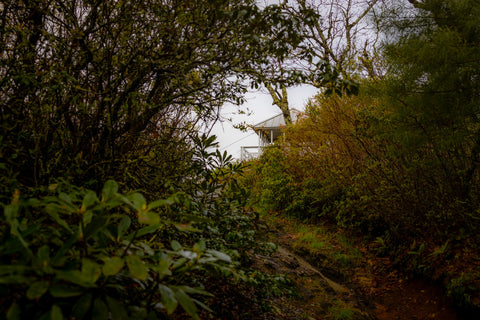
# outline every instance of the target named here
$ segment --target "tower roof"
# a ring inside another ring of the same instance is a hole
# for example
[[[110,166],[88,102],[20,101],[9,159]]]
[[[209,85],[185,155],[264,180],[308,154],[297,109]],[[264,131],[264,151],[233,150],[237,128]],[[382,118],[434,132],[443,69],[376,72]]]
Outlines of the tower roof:
[[[258,129],[274,129],[284,127],[286,126],[284,118],[282,113],[281,113],[274,116],[256,124],[253,127],[255,131]],[[292,120],[292,122],[296,122],[300,113],[301,112],[295,109],[292,109],[290,112]]]

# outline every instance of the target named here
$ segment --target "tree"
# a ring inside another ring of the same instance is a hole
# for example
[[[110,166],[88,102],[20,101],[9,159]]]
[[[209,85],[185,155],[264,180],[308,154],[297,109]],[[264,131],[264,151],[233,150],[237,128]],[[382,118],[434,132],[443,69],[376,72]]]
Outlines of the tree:
[[[369,33],[367,26],[366,18],[379,0],[342,1],[338,0],[316,1],[297,0],[292,4],[283,0],[278,8],[292,21],[292,26],[298,29],[297,33],[301,36],[295,46],[290,47],[289,55],[284,59],[275,59],[257,69],[252,75],[260,83],[264,85],[273,99],[273,103],[279,107],[283,114],[286,123],[291,123],[287,92],[287,87],[301,83],[309,84],[323,90],[327,93],[334,92],[340,92],[352,93],[356,92],[356,77],[363,72],[362,65],[366,66],[366,70],[371,78],[376,76],[374,68],[366,62],[372,57],[370,51],[376,40],[370,40],[373,33]],[[362,54],[363,62],[357,59]],[[277,34],[286,31],[276,30]],[[301,23],[295,25],[296,20]]]
[[[431,0],[427,1],[410,1],[409,11],[399,15],[397,7],[384,21],[384,29],[389,41],[385,48],[388,64],[390,105],[394,106],[391,118],[397,129],[395,133],[411,153],[431,162],[431,166],[437,167],[439,174],[432,178],[438,185],[445,184],[454,196],[465,201],[478,196],[477,185],[480,161],[480,124],[479,119],[480,107],[480,4],[476,1],[450,1]]]
[[[246,88],[237,70],[245,70],[266,56],[257,38],[267,31],[266,16],[251,0],[236,1],[152,0],[105,1],[97,0],[57,1],[18,1],[8,0],[2,2],[0,10],[0,84],[1,154],[8,175],[22,184],[32,186],[46,182],[53,176],[72,176],[83,182],[100,180],[118,174],[119,165],[137,157],[149,149],[141,140],[159,133],[158,127],[168,128],[173,114],[184,114],[183,119],[193,118],[182,125],[192,131],[198,119],[214,117],[221,105],[228,101],[239,102]]]

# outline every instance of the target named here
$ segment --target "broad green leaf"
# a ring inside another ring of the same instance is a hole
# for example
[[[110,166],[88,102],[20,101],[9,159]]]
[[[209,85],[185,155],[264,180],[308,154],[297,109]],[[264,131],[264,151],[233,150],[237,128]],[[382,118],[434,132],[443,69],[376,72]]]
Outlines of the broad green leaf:
[[[214,311],[206,305],[200,301],[196,299],[192,298],[192,299],[196,305],[198,305],[204,309],[212,313],[214,313]]]
[[[53,297],[58,298],[67,298],[81,295],[85,290],[86,289],[75,287],[71,287],[64,285],[59,284],[55,284],[55,285],[49,287],[49,292]]]
[[[173,288],[175,295],[176,298],[178,302],[182,307],[193,319],[198,320],[199,320],[199,317],[197,313],[197,308],[195,304],[191,298],[182,290],[179,288]]]
[[[67,230],[71,233],[72,233],[72,230],[71,230],[69,225],[67,224],[65,220],[61,219],[56,209],[52,208],[52,206],[48,206],[48,204],[45,210],[54,221]]]
[[[160,217],[159,214],[154,212],[148,211],[139,210],[137,213],[138,222],[143,224],[154,225],[158,225],[160,221]]]
[[[178,304],[178,301],[176,300],[174,292],[168,287],[164,285],[159,285],[159,290],[161,294],[161,301],[163,305],[167,311],[168,314],[171,314],[176,308]]]
[[[169,206],[175,203],[170,199],[160,199],[155,201],[154,201],[148,204],[148,207],[147,205],[148,210],[151,210],[161,206]]]
[[[95,287],[95,284],[90,282],[87,278],[83,276],[82,272],[78,270],[67,270],[69,271],[61,270],[56,270],[55,273],[58,279],[60,279],[87,288],[91,287]]]
[[[61,310],[59,306],[55,304],[54,304],[51,309],[50,314],[51,320],[63,320],[63,315]]]
[[[225,262],[230,263],[232,262],[231,257],[228,255],[222,252],[213,249],[209,249],[205,252],[209,253],[218,259]]]
[[[119,197],[122,202],[133,208],[134,208],[134,204],[132,202],[129,198],[130,197],[125,196],[121,194],[119,194]]]
[[[135,193],[128,196],[127,197],[133,204],[134,208],[138,211],[142,211],[146,210],[147,207],[146,204],[147,203],[145,198],[142,194],[138,193]]]
[[[75,305],[73,307],[72,312],[72,316],[79,320],[82,320],[89,310],[90,310],[92,302],[92,295],[91,293],[87,293],[79,298]]]
[[[175,226],[179,231],[186,232],[200,232],[201,230],[197,228],[193,227],[192,222],[188,223],[184,223],[180,224],[176,223]]]
[[[49,254],[49,247],[45,245],[38,250],[37,255],[37,259],[38,257],[37,263],[43,268],[49,266],[50,261]]]
[[[187,286],[178,286],[177,288],[181,289],[182,290],[187,293],[192,294],[199,294],[207,296],[213,296],[212,294],[208,292],[201,288],[195,288]]]
[[[195,304],[201,307],[209,312],[213,313],[213,310],[207,306],[207,305],[200,301],[196,299],[192,298],[193,302],[195,302]]]
[[[117,300],[109,296],[106,296],[106,301],[108,305],[109,311],[110,309],[111,319],[114,320],[129,320],[128,315],[124,305],[122,304]]]
[[[17,273],[23,273],[32,270],[32,268],[27,266],[18,265],[0,265],[0,275],[12,274]]]
[[[198,254],[195,252],[185,250],[181,250],[177,252],[179,253],[178,254],[190,260],[192,260],[198,257]]]
[[[113,180],[108,180],[104,185],[103,189],[102,190],[102,196],[104,201],[106,201],[111,198],[115,196],[115,195],[118,191],[118,183]]]
[[[6,276],[0,277],[0,284],[15,284],[30,283],[32,279],[28,277],[21,275],[10,275]]]
[[[70,205],[71,208],[73,205],[71,197],[67,194],[62,192],[62,193],[59,194],[58,198],[62,200],[64,202]]]
[[[108,320],[109,318],[109,314],[108,309],[106,305],[101,299],[102,298],[98,298],[94,300],[92,312],[92,320]]]
[[[92,210],[88,210],[82,215],[82,219],[84,226],[89,225],[92,220],[93,216],[93,212]]]
[[[172,263],[173,262],[168,259],[169,258],[165,259],[162,258],[159,262],[154,268],[154,269],[158,274],[162,276],[171,275],[172,273],[170,269],[170,267]]]
[[[21,318],[21,311],[20,307],[17,303],[13,303],[8,310],[6,315],[6,319],[9,320],[20,320]]]
[[[89,259],[85,258],[83,259],[82,260],[82,268],[81,272],[82,274],[82,278],[86,279],[87,281],[91,283],[95,283],[97,281],[101,274],[102,270],[100,265]]]
[[[116,274],[122,269],[124,265],[124,261],[122,258],[118,257],[106,257],[108,258],[103,258],[104,264],[102,267],[103,274],[106,276],[111,276]]]
[[[98,202],[98,198],[95,192],[88,190],[83,200],[82,205],[83,206],[88,209],[88,208],[92,206],[97,202]]]
[[[17,209],[12,209],[13,211],[18,210],[18,206],[19,205],[7,205],[4,210],[5,214],[10,225],[10,233],[17,238],[26,250],[29,255],[32,256],[32,253],[27,242],[24,240],[22,235],[20,231],[19,230],[19,221],[13,217],[10,220],[8,217],[7,211],[12,211],[7,208],[17,207]],[[10,212],[10,215],[14,215],[17,213],[13,212]]]
[[[78,238],[78,233],[73,233],[67,241],[66,240],[60,249],[59,248],[52,260],[52,265],[57,267],[57,263],[61,263],[61,262],[65,257],[65,253],[70,249],[74,242],[76,242]]]
[[[161,225],[162,224],[156,224],[148,226],[142,228],[137,232],[137,236],[140,237],[141,237],[144,235],[155,232],[158,230]]]
[[[182,258],[179,259],[175,261],[171,267],[172,270],[179,268],[185,264],[185,263],[189,261],[187,259],[182,257]]]
[[[101,266],[92,261],[88,259],[83,259],[82,270],[67,270],[69,271],[61,270],[56,270],[55,273],[58,279],[61,279],[81,286],[87,288],[92,288],[96,287],[95,282],[101,274],[102,272]]]
[[[143,242],[138,242],[137,245],[143,249],[144,253],[144,254],[152,256],[156,255],[155,254],[155,252],[149,245],[142,241]]]
[[[31,300],[38,299],[48,290],[49,284],[47,281],[38,281],[31,284],[26,293],[27,298]]]
[[[8,222],[9,222],[16,218],[19,208],[18,204],[12,205],[14,204],[9,204],[5,206],[4,207],[4,214]]]
[[[117,241],[120,240],[124,232],[129,228],[131,224],[131,220],[129,216],[123,215],[118,225],[117,230]]]
[[[182,248],[181,244],[177,241],[176,240],[172,240],[171,242],[171,246],[174,251],[178,251],[178,250],[182,249]]]
[[[88,239],[91,237],[93,237],[107,228],[109,222],[107,217],[102,215],[94,215],[92,222],[92,223],[88,224],[84,230],[84,239]]]
[[[148,277],[148,269],[139,256],[135,255],[130,255],[125,258],[126,260],[127,265],[131,274],[136,278],[140,280],[146,280]]]

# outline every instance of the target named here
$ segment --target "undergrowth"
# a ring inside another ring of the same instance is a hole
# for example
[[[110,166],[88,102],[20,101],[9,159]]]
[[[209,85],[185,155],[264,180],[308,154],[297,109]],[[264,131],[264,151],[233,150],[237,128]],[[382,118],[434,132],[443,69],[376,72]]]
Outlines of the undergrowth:
[[[371,244],[371,248],[380,256],[389,256],[396,268],[412,277],[425,277],[443,285],[447,293],[456,303],[459,308],[480,310],[480,284],[478,275],[480,246],[478,209],[480,195],[477,191],[478,175],[473,176],[468,187],[470,194],[466,199],[460,194],[451,176],[445,177],[444,169],[459,178],[466,171],[458,165],[467,161],[465,153],[453,153],[444,149],[452,146],[440,145],[439,150],[424,148],[412,148],[392,132],[395,110],[389,109],[388,101],[381,94],[373,92],[378,84],[366,82],[359,96],[327,96],[319,94],[307,107],[306,116],[284,130],[284,137],[273,145],[265,149],[261,157],[248,163],[248,171],[241,181],[251,192],[250,205],[264,212],[279,212],[287,216],[319,225],[325,224],[344,230]],[[334,252],[328,262],[339,266],[353,264],[357,255],[350,253],[336,252],[322,238],[322,234],[314,229],[299,231],[297,248],[322,261],[322,256]]]

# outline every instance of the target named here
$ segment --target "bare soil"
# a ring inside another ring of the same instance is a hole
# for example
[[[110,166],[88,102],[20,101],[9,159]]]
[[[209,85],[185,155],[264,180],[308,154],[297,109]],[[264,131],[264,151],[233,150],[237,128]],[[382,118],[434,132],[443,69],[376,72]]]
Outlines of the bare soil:
[[[335,270],[323,270],[315,264],[315,259],[303,256],[292,249],[296,240],[292,234],[277,230],[273,238],[279,247],[278,251],[270,256],[256,255],[256,267],[265,272],[285,274],[289,277],[298,294],[296,297],[281,297],[273,299],[271,303],[276,319],[367,319],[390,320],[422,320],[426,319],[447,320],[461,320],[440,288],[422,279],[408,279],[393,269],[392,264],[388,258],[380,258],[370,254],[366,248],[361,248],[362,254],[361,261],[346,280],[341,271],[336,274]]]

